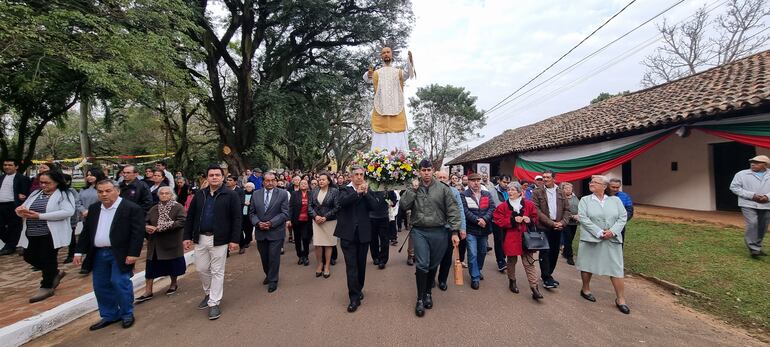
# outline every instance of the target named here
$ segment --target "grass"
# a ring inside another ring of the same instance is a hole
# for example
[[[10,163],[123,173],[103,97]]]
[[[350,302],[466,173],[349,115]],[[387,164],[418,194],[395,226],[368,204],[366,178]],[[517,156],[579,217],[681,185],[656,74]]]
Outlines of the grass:
[[[625,247],[625,266],[633,272],[641,273],[676,283],[684,287],[704,294],[709,299],[701,299],[683,295],[680,300],[686,305],[705,311],[752,330],[758,330],[766,334],[770,332],[770,261],[767,256],[757,260],[749,257],[743,239],[743,231],[739,229],[714,226],[666,223],[635,219],[629,223],[626,233],[627,241]]]

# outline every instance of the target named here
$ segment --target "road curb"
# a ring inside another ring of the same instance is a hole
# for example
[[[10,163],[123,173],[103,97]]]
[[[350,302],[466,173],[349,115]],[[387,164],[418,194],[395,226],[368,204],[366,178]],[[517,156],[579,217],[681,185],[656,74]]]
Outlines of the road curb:
[[[683,287],[675,283],[661,279],[657,277],[648,275],[642,273],[631,271],[627,268],[626,271],[636,276],[643,278],[675,293],[685,294],[697,297],[703,299],[709,299],[707,296],[699,292],[689,289]]]
[[[96,299],[94,293],[90,292],[42,313],[20,321],[0,329],[0,340],[3,346],[16,347],[21,345],[58,328],[97,309]],[[145,282],[145,271],[136,274],[131,278],[133,285],[135,291],[143,286]],[[194,263],[193,252],[188,252],[184,255],[187,266]]]

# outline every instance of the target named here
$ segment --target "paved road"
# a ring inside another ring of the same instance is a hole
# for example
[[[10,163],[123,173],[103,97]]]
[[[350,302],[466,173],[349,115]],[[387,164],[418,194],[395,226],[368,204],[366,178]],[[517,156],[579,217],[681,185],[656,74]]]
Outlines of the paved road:
[[[742,346],[763,344],[743,332],[676,304],[670,295],[641,279],[627,278],[627,298],[633,314],[626,316],[617,311],[613,303],[614,294],[607,278],[597,278],[593,290],[599,302],[591,303],[579,297],[579,276],[575,269],[563,262],[558,265],[556,277],[561,281],[561,288],[544,294],[546,298],[538,304],[524,291],[516,296],[508,291],[505,276],[493,270],[493,256],[487,256],[486,278],[477,292],[471,289],[466,275],[466,287],[451,286],[447,292],[434,290],[435,307],[420,319],[413,314],[415,290],[413,267],[405,266],[405,255],[396,253],[385,271],[369,265],[363,305],[354,314],[346,313],[347,298],[343,262],[332,268],[332,276],[328,279],[314,277],[314,263],[307,267],[297,265],[292,244],[287,244],[286,253],[282,258],[281,275],[278,292],[269,294],[261,283],[263,276],[255,247],[249,248],[245,255],[234,255],[228,259],[223,314],[219,320],[208,322],[206,312],[195,309],[202,296],[197,275],[193,273],[180,280],[180,293],[169,298],[157,293],[165,290],[165,284],[156,286],[156,298],[136,307],[137,322],[133,328],[123,330],[118,324],[96,332],[87,332],[87,326],[99,320],[96,313],[88,315],[32,342],[30,346],[140,346],[311,345],[337,346],[372,345],[593,345]],[[519,284],[527,281],[519,264]]]

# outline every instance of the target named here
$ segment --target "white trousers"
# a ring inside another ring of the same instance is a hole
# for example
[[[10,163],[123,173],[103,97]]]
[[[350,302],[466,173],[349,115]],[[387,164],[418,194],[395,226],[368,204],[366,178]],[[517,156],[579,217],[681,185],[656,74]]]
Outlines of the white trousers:
[[[214,246],[214,236],[200,235],[198,242],[195,246],[194,252],[196,269],[199,274],[205,294],[209,296],[208,305],[210,307],[219,305],[223,295],[224,276],[228,245]]]

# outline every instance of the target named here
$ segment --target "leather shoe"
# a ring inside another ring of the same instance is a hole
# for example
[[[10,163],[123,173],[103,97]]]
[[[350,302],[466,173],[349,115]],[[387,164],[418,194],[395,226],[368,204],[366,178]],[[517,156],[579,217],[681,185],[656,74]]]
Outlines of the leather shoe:
[[[447,283],[443,282],[439,282],[438,287],[440,290],[445,291],[448,289]]]
[[[381,269],[385,269],[386,265],[384,262],[381,262],[380,264],[379,262],[378,269],[383,270]]]
[[[50,288],[39,288],[35,295],[30,298],[29,301],[31,303],[42,301],[54,295],[54,289]]]
[[[537,301],[541,299],[543,299],[543,295],[540,292],[538,288],[539,287],[533,287],[531,288],[532,294],[532,298]]]
[[[479,281],[472,281],[471,284],[471,288],[475,290],[478,290],[480,285]]]
[[[423,317],[425,313],[425,311],[424,302],[421,300],[417,300],[415,308],[415,314],[419,317]]]
[[[351,301],[348,306],[347,309],[347,311],[351,313],[355,312],[360,304],[360,302],[358,301]]]
[[[373,260],[373,265],[378,266],[380,264],[380,260],[376,259]]]
[[[574,258],[572,257],[568,257],[567,260],[568,265],[573,265],[573,266],[575,265]]]
[[[433,307],[432,294],[428,293],[426,293],[423,301],[424,303],[424,307],[427,309],[432,309]]]
[[[265,278],[262,283],[264,285],[268,285],[270,283],[268,279],[269,278]]]
[[[89,330],[92,331],[98,330],[106,327],[112,324],[121,321],[119,320],[110,321],[104,320],[100,320],[98,323],[94,324],[89,327]]]
[[[61,281],[66,274],[66,272],[62,270],[59,270],[57,274],[54,278],[52,284],[52,289],[56,289],[59,285],[61,282]]]
[[[518,294],[519,292],[519,290],[517,286],[516,280],[513,280],[509,279],[509,290],[514,293]]]
[[[135,320],[136,319],[132,316],[128,318],[122,320],[122,325],[121,323],[123,329],[129,328],[134,324]]]
[[[277,290],[277,283],[270,283],[268,286],[268,292],[271,293]]]
[[[364,300],[364,295],[363,291],[362,291],[359,297],[359,304],[360,306],[360,302]]]
[[[309,266],[309,260],[306,256],[306,258],[304,258],[303,262],[303,266]]]
[[[580,294],[580,296],[587,300],[592,302],[596,302],[596,298],[594,297],[592,293],[587,293],[589,294],[584,293],[581,289]]]
[[[618,304],[617,299],[615,300],[616,306],[619,310],[621,312],[624,314],[630,314],[630,309],[627,305],[623,304]]]
[[[0,256],[9,255],[16,253],[13,251],[15,250],[7,249],[4,249],[0,250]]]
[[[330,265],[334,266],[335,264],[336,266],[336,261],[335,259],[331,259],[330,261]]]

